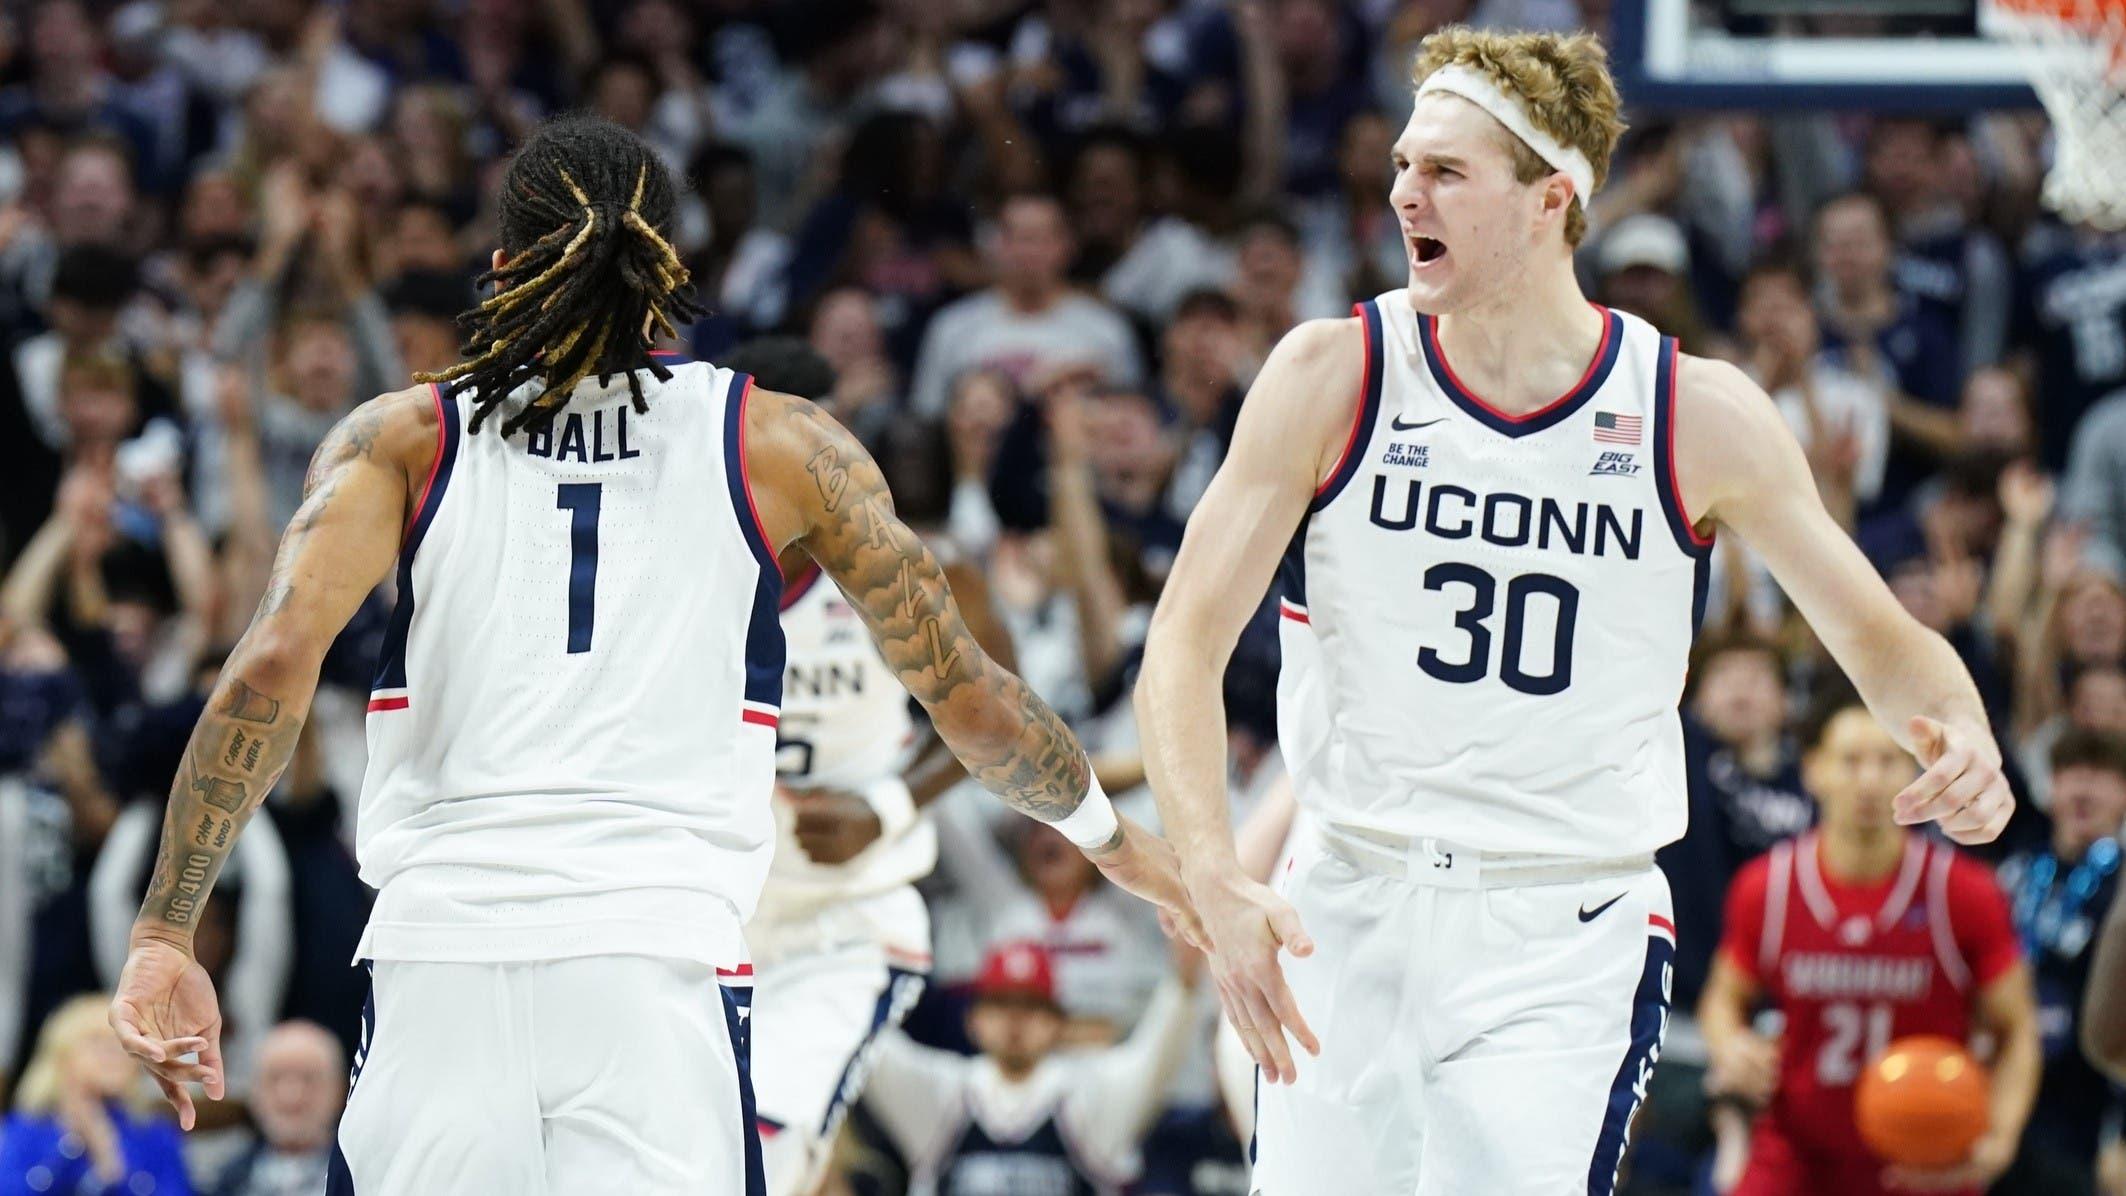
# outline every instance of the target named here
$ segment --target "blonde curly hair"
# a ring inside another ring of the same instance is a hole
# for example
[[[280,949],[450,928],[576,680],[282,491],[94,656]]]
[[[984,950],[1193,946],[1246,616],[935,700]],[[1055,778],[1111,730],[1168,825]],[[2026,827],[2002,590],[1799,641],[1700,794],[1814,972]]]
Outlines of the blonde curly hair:
[[[1621,101],[1607,67],[1606,49],[1593,34],[1511,33],[1481,31],[1457,25],[1438,30],[1422,40],[1412,68],[1411,83],[1421,85],[1432,72],[1451,65],[1478,70],[1522,102],[1534,126],[1587,155],[1598,188],[1606,178],[1615,148],[1626,126],[1620,115]],[[1557,172],[1521,140],[1507,132],[1518,182],[1530,183]],[[1567,245],[1578,246],[1587,232],[1586,196],[1579,196],[1567,214],[1564,232]]]

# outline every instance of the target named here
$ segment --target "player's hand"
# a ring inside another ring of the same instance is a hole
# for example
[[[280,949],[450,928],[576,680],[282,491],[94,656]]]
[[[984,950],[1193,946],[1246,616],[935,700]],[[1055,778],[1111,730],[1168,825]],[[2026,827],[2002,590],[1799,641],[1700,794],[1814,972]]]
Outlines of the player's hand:
[[[1291,1082],[1297,1075],[1288,1035],[1310,1054],[1319,1055],[1319,1043],[1300,1012],[1282,972],[1278,956],[1280,948],[1299,958],[1311,955],[1314,948],[1294,908],[1272,889],[1242,874],[1236,867],[1196,881],[1189,890],[1210,940],[1210,968],[1226,1014],[1268,1083]]]
[[[1982,1191],[1991,1186],[2010,1166],[2016,1154],[2016,1142],[2006,1136],[1988,1132],[1975,1141],[1966,1160],[1959,1164],[1944,1168],[1888,1167],[1884,1174],[1884,1184],[1894,1190],[1920,1192],[1970,1190]]]
[[[108,1017],[122,1047],[144,1064],[176,1111],[182,1128],[190,1131],[197,1117],[188,1084],[201,1083],[208,1098],[219,1100],[225,1096],[225,1078],[220,1043],[222,1021],[212,980],[187,950],[160,940],[136,938],[120,976]],[[197,1062],[185,1062],[180,1056],[196,1054]]]
[[[829,865],[847,862],[880,838],[883,829],[878,814],[864,798],[854,793],[829,789],[813,790],[785,790],[784,795],[794,814],[793,834],[800,848],[813,862]]]
[[[1708,1042],[1710,1063],[1704,1082],[1707,1094],[1717,1096],[1724,1095],[1738,1098],[1753,1108],[1760,1109],[1769,1103],[1776,1089],[1778,1074],[1778,1041],[1745,1029],[1720,1039],[1717,1045]]]
[[[1084,853],[1111,882],[1158,907],[1161,926],[1170,935],[1205,949],[1209,941],[1182,882],[1177,859],[1169,843],[1126,817],[1118,817],[1117,837],[1107,846],[1084,849]]]
[[[1979,734],[1923,716],[1913,716],[1908,725],[1913,751],[1926,770],[1893,799],[1894,818],[1900,826],[1935,821],[1949,838],[1962,845],[1993,841],[2006,825],[2015,805],[2001,767],[2000,751],[1989,735]]]

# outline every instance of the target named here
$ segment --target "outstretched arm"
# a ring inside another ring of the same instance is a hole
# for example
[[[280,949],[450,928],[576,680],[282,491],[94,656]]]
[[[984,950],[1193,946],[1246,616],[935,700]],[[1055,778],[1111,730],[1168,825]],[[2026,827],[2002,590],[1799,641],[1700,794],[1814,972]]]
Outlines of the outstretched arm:
[[[163,823],[160,845],[110,1015],[122,1045],[148,1065],[188,1129],[194,1113],[184,1083],[201,1081],[214,1099],[223,1097],[219,1015],[211,984],[191,954],[197,919],[239,834],[290,760],[310,705],[323,655],[359,604],[391,567],[409,506],[410,461],[417,457],[423,474],[434,444],[435,414],[424,389],[387,395],[357,408],[328,435],[313,458],[303,503],[284,534],[268,588],[247,631],[231,652],[179,764]],[[199,1063],[181,1063],[177,1056],[197,1051]]]
[[[1988,842],[2000,834],[2014,806],[2000,767],[2001,756],[1975,686],[1954,648],[1904,610],[1883,580],[1823,506],[1799,446],[1764,391],[1728,363],[1684,357],[1677,370],[1676,467],[1686,510],[1735,530],[1755,550],[1885,727],[1927,768],[1894,802],[1901,824],[1938,821],[1946,834],[1960,843]]]
[[[936,557],[898,517],[878,465],[852,435],[810,401],[758,388],[744,401],[748,472],[764,528],[776,548],[799,542],[834,579],[865,621],[890,669],[929,713],[933,726],[978,782],[1015,810],[1057,827],[1119,884],[1162,907],[1188,930],[1195,923],[1182,892],[1172,852],[1163,841],[1116,815],[1093,780],[1087,755],[1061,719],[1022,680],[995,662],[969,632]]]
[[[1292,331],[1272,352],[1243,406],[1230,453],[1190,518],[1183,543],[1152,621],[1135,699],[1147,772],[1166,830],[1176,846],[1190,893],[1211,935],[1210,967],[1228,1016],[1270,1083],[1294,1074],[1284,1031],[1289,1028],[1310,1051],[1316,1046],[1286,987],[1276,958],[1280,945],[1302,956],[1312,950],[1290,905],[1241,870],[1228,814],[1226,742],[1221,682],[1232,651],[1314,494],[1345,442],[1362,382],[1363,351],[1356,319],[1311,321]]]

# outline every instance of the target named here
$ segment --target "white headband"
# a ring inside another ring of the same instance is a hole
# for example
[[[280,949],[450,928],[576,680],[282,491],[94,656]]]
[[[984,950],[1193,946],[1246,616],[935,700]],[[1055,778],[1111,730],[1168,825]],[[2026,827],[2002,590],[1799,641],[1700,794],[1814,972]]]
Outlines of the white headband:
[[[1565,145],[1536,126],[1519,100],[1505,92],[1487,74],[1467,66],[1453,65],[1438,68],[1428,75],[1416,93],[1417,100],[1432,92],[1446,92],[1468,100],[1487,112],[1533,150],[1543,161],[1571,180],[1583,210],[1594,192],[1594,170],[1585,153]]]

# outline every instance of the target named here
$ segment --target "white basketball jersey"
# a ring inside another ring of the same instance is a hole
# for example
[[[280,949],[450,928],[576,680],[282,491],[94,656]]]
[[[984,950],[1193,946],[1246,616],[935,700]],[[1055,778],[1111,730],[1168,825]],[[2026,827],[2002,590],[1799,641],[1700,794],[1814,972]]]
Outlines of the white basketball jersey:
[[[1483,851],[1605,857],[1648,852],[1681,836],[1688,811],[1678,710],[1709,554],[1676,499],[1671,454],[1676,344],[1636,317],[1602,308],[1605,335],[1581,382],[1550,405],[1519,418],[1497,411],[1460,384],[1439,348],[1434,326],[1399,289],[1357,306],[1367,345],[1364,390],[1345,452],[1304,518],[1282,572],[1280,739],[1302,806],[1331,822],[1451,842]]]
[[[368,759],[355,834],[362,878],[380,892],[359,952],[364,957],[478,962],[613,953],[674,955],[722,965],[743,957],[738,928],[754,904],[769,863],[774,742],[784,663],[776,609],[781,580],[752,503],[743,466],[744,405],[752,380],[705,363],[675,363],[668,383],[644,377],[648,411],[633,411],[625,380],[581,386],[549,428],[501,436],[505,415],[537,390],[529,386],[467,435],[472,399],[437,397],[441,438],[433,472],[405,536],[398,571],[398,598],[368,708]]]
[[[776,763],[779,782],[792,789],[829,788],[856,791],[900,783],[915,736],[907,692],[882,658],[862,618],[833,581],[814,568],[792,582],[783,599],[780,621],[787,649]],[[776,803],[778,831],[773,863],[754,926],[762,930],[833,901],[863,897],[903,886],[928,873],[936,865],[937,845],[934,827],[922,817],[894,838],[878,840],[848,862],[831,865],[816,863],[804,854],[792,834],[789,808]]]

